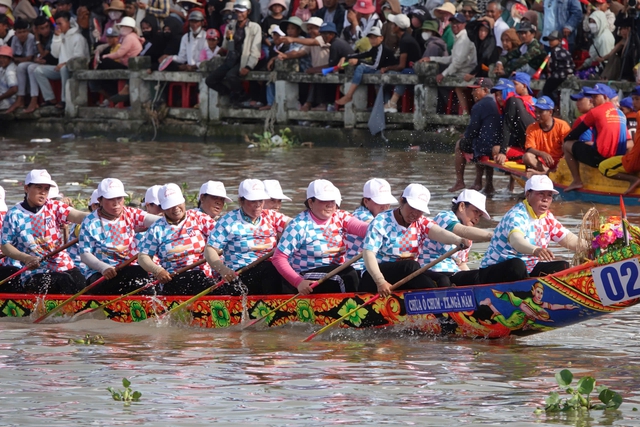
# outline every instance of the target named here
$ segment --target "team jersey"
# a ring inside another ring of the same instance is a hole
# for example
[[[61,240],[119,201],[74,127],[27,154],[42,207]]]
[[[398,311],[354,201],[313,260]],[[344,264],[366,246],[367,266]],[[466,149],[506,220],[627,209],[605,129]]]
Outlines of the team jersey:
[[[347,223],[354,218],[352,214],[342,210],[338,210],[326,221],[322,224],[317,224],[309,211],[305,210],[290,221],[283,233],[277,247],[283,253],[288,256],[290,265],[298,274],[318,267],[345,263],[346,243],[345,239]]]
[[[346,234],[346,242],[347,248],[346,259],[350,259],[362,252],[362,249],[364,238],[351,234]],[[358,219],[365,222],[370,222],[374,217],[372,213],[364,206],[360,206],[353,212],[353,216]],[[360,271],[364,269],[364,261],[361,259],[350,265],[355,269]]]
[[[435,260],[450,250],[454,248],[454,245],[446,245],[427,238],[420,247],[420,251],[418,261],[421,266],[425,265]],[[471,245],[469,248],[458,251],[455,255],[440,262],[430,269],[437,272],[450,272],[454,273],[460,271],[459,264],[468,262],[468,256]],[[441,212],[435,216],[433,220],[437,225],[446,230],[452,232],[455,225],[460,224],[459,220],[453,211],[450,210]]]
[[[76,267],[79,268],[84,277],[87,272],[87,266],[80,260],[79,244],[75,244],[68,248],[67,251],[73,262]],[[80,224],[70,224],[70,240],[79,236]]]
[[[21,268],[21,264],[19,261],[9,257],[5,256],[0,260],[0,266],[11,266],[19,268]],[[0,230],[2,229],[3,221],[4,223],[4,218],[7,212],[6,211],[4,212],[0,212]],[[0,254],[2,254],[1,250],[0,249]]]
[[[119,218],[111,221],[98,216],[99,209],[88,215],[82,222],[79,237],[79,243],[80,254],[87,253],[93,254],[98,260],[114,267],[137,253],[134,244],[135,230],[144,227],[144,221],[146,214],[143,210],[135,208],[125,207],[122,214]],[[86,278],[97,272],[88,268]]]
[[[64,243],[61,227],[67,220],[71,209],[68,205],[56,200],[49,199],[36,214],[23,208],[21,204],[17,204],[8,211],[4,219],[1,242],[5,244],[10,243],[18,250],[29,255],[41,257],[50,252]],[[62,251],[57,254],[44,260],[37,269],[27,271],[21,276],[24,283],[33,275],[48,272],[62,272],[67,271],[75,267],[72,260],[66,251]]]
[[[218,250],[222,250],[225,263],[233,269],[237,270],[251,263],[274,248],[277,242],[277,235],[284,232],[289,217],[276,211],[270,210],[263,210],[259,218],[252,222],[242,213],[241,209],[236,209],[221,217],[209,237],[207,244]]]
[[[547,131],[543,130],[538,122],[529,125],[526,130],[526,138],[525,149],[533,149],[545,152],[551,155],[555,162],[563,157],[563,147],[564,137],[569,133],[571,129],[569,125],[566,121],[560,119],[554,118],[552,128]]]
[[[419,248],[434,223],[426,217],[422,216],[419,220],[412,223],[407,227],[400,226],[394,217],[394,210],[388,210],[377,215],[369,225],[363,244],[363,249],[375,252],[378,263],[392,262],[407,258],[417,259],[419,254]]]
[[[203,259],[207,239],[214,227],[214,222],[208,215],[192,210],[188,210],[183,221],[178,224],[169,224],[164,217],[156,221],[144,234],[138,243],[138,252],[152,257],[157,256],[158,263],[170,273]],[[205,272],[206,276],[211,277],[211,270],[207,262],[195,268]]]
[[[626,143],[630,136],[628,134],[626,118],[623,112],[617,108],[611,102],[607,102],[592,109],[584,115],[583,123],[595,131],[595,143],[597,150],[603,157],[608,158],[618,155],[623,155],[626,151]]]
[[[480,269],[514,258],[519,258],[524,261],[529,273],[533,270],[539,259],[534,256],[520,253],[511,246],[508,240],[513,231],[521,231],[530,244],[543,248],[547,248],[550,241],[559,242],[567,236],[568,230],[557,221],[550,211],[538,218],[525,200],[515,206],[507,212],[498,225],[491,240],[488,248],[481,262]]]

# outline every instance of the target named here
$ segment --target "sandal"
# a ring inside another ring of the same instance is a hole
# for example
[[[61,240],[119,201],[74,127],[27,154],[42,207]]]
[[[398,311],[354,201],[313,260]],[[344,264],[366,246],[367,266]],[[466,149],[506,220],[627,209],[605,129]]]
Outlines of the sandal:
[[[64,110],[66,105],[66,103],[65,102],[61,102],[55,105],[56,110],[57,109],[60,110]]]
[[[55,100],[53,101],[44,101],[41,105],[40,103],[40,107],[56,106]]]

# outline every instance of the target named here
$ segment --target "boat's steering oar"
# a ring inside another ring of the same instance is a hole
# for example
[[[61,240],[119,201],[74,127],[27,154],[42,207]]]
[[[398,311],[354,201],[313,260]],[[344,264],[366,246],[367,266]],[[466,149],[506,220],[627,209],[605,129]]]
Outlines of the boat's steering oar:
[[[58,312],[65,306],[101,283],[106,279],[104,275],[98,279],[84,288],[80,291],[69,298],[57,306],[34,321],[34,323],[39,323],[49,317]],[[135,261],[138,257],[137,253],[136,255],[119,264],[114,269],[119,270]]]
[[[338,267],[328,273],[320,279],[309,286],[312,288],[312,289],[336,275],[357,261],[362,258],[362,252],[354,257],[348,260],[344,263]],[[246,325],[242,327],[243,330],[254,325],[262,320],[266,318],[281,308],[285,306],[302,295],[298,293],[260,317],[252,321]]]
[[[460,250],[465,249],[467,246],[462,243],[434,260],[397,282],[391,286],[391,291],[394,291],[411,280],[437,264],[450,257]],[[308,342],[310,341],[327,330],[340,323],[345,319],[363,307],[372,303],[382,296],[378,293],[360,305],[348,312],[344,315],[318,331],[308,336],[303,342]]]

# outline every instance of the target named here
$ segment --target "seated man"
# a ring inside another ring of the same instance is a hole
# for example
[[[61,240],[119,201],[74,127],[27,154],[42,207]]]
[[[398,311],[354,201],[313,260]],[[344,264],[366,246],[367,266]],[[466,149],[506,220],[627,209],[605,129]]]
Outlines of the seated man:
[[[13,60],[13,52],[11,47],[5,45],[0,47],[0,111],[8,109],[15,101],[15,96],[18,90],[17,68]]]
[[[556,169],[559,161],[563,156],[563,152],[562,147],[564,138],[570,131],[570,126],[566,121],[559,119],[553,117],[554,103],[548,96],[543,96],[537,99],[535,106],[536,122],[527,127],[526,134],[525,153],[522,160],[527,167],[527,172],[529,176],[536,174],[545,174],[552,170]]]
[[[166,71],[196,71],[201,61],[200,56],[200,52],[207,47],[206,32],[204,28],[205,20],[204,14],[198,10],[194,10],[189,15],[188,21],[189,25],[189,32],[183,35],[181,41],[178,55],[173,55],[173,61],[166,69]]]

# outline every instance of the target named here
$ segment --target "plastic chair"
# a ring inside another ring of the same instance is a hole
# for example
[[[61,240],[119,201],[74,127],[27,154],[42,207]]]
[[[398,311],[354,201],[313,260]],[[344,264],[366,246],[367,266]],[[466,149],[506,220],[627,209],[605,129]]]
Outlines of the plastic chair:
[[[198,84],[189,82],[170,82],[168,88],[168,106],[172,107],[191,108],[190,101],[192,90],[198,95]],[[176,89],[180,89],[181,93],[181,106],[174,105],[174,94]]]

